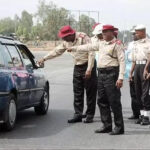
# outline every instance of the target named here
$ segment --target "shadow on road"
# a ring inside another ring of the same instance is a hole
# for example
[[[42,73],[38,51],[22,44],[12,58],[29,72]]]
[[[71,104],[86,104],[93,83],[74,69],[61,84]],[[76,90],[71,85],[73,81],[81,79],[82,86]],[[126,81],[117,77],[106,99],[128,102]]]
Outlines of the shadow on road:
[[[140,130],[130,131],[126,131],[125,134],[128,135],[150,135],[150,130],[148,131],[144,131],[145,129],[144,130]]]
[[[19,113],[18,116],[16,126],[14,130],[10,132],[5,132],[1,130],[0,137],[0,138],[15,139],[19,139],[34,138],[38,138],[42,137],[51,136],[55,134],[57,134],[66,128],[69,127],[67,123],[67,120],[70,115],[72,112],[68,110],[56,110],[56,109],[49,111],[49,113],[47,115],[43,116],[38,116],[34,113],[33,109],[31,109]]]

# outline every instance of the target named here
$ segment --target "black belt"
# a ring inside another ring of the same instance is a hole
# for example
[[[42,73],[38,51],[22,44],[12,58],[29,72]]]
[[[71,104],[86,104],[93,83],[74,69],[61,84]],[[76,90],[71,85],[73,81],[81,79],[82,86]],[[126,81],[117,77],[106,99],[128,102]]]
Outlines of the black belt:
[[[119,66],[115,67],[111,67],[103,68],[98,68],[98,71],[101,73],[110,73],[114,71],[117,72],[115,71],[119,71]]]
[[[75,65],[76,68],[80,68],[84,67],[88,65],[88,62],[86,62],[86,63],[78,65]]]

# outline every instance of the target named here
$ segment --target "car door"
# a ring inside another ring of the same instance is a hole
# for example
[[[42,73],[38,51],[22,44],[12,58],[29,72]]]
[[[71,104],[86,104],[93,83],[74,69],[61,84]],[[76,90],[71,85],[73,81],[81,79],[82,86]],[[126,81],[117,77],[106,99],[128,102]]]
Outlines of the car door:
[[[27,72],[28,70],[29,78],[29,83],[30,93],[31,91],[30,96],[30,102],[31,104],[35,104],[39,102],[41,97],[43,93],[44,85],[43,79],[44,79],[42,74],[36,66],[35,68],[35,63],[33,59],[30,57],[28,52],[25,46],[20,46],[22,45],[18,46],[20,52],[22,57],[23,57],[23,61],[26,67]]]
[[[7,83],[8,83],[7,80],[8,82],[9,72],[6,67],[6,63],[5,62],[6,56],[4,56],[2,46],[0,43],[0,94],[8,94],[9,92],[9,87]]]
[[[20,54],[17,49],[15,45],[5,45],[8,51],[14,66],[8,69],[11,69],[12,75],[13,78],[16,85],[17,90],[18,94],[17,96],[18,100],[18,106],[19,108],[26,107],[28,105],[30,92],[29,85],[29,75],[23,64],[22,60],[20,56]],[[6,51],[5,51],[6,53],[8,52]],[[10,63],[9,61],[8,64]]]

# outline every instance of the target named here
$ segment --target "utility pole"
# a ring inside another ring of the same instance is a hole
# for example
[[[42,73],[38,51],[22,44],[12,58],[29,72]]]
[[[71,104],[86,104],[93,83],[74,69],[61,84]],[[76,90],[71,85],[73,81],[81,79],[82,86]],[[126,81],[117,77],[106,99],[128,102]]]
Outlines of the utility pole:
[[[79,30],[81,30],[82,25],[80,24],[82,24],[81,19],[80,20],[81,14],[85,13],[83,14],[87,13],[87,16],[90,17],[92,13],[93,14],[97,14],[97,15],[96,19],[97,17],[96,22],[99,22],[99,18],[100,14],[99,11],[95,11],[81,10],[67,10],[71,13],[70,14],[75,12],[76,13],[78,14]],[[89,34],[90,19],[88,22],[88,30],[87,28]],[[70,21],[69,19],[69,23],[70,25]],[[95,19],[94,17],[93,19]]]

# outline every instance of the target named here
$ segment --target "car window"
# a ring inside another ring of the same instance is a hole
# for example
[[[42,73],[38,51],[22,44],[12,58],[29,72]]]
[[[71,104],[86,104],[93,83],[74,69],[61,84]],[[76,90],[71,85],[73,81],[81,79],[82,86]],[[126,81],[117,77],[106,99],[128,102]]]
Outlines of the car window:
[[[14,65],[12,61],[11,57],[5,45],[0,45],[0,49],[2,56],[3,54],[3,58],[4,58],[6,63],[8,67],[13,67]],[[1,58],[0,57],[0,59],[1,59]]]
[[[3,57],[2,48],[0,46],[0,67],[4,67],[5,66],[5,62]]]
[[[7,45],[6,47],[7,47],[9,51],[12,58],[13,64],[14,62],[15,67],[23,67],[23,63],[22,62],[19,54],[15,46],[11,45]]]
[[[21,48],[19,48],[19,50],[22,56],[23,60],[24,63],[27,68],[33,68],[33,65],[26,52],[26,51]]]

